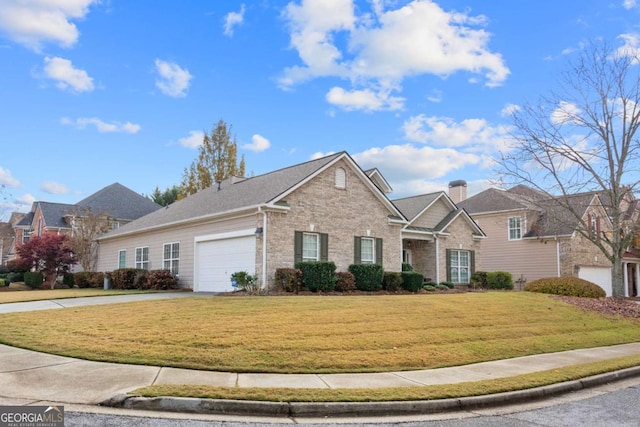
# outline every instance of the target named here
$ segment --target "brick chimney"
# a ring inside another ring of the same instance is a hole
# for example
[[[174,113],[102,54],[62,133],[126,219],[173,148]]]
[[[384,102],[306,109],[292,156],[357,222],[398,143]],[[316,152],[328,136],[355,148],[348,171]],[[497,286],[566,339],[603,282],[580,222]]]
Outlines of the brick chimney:
[[[466,199],[467,197],[467,182],[463,180],[456,180],[450,182],[448,186],[449,188],[449,196],[456,204]]]

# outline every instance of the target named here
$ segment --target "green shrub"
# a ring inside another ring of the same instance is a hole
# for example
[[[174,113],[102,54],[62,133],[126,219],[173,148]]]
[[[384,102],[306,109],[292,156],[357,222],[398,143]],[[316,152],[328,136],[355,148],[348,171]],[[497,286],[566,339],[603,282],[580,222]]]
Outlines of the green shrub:
[[[482,271],[476,271],[471,275],[470,280],[470,284],[474,287],[479,287],[485,289],[489,288],[488,287],[487,274],[489,273]]]
[[[405,290],[412,292],[417,292],[424,287],[423,286],[424,278],[422,274],[415,272],[403,272],[402,277],[403,281],[402,286]]]
[[[446,291],[450,290],[451,288],[444,284],[444,282],[436,285],[435,284],[435,289],[439,290]]]
[[[302,283],[303,287],[313,292],[329,292],[335,290],[336,280],[336,264],[332,261],[311,261],[309,262],[299,262],[295,264],[295,268],[302,270]]]
[[[114,270],[111,274],[111,285],[113,289],[125,290],[130,289],[145,289],[146,285],[146,278],[148,271],[143,269],[127,268]]]
[[[350,292],[356,290],[356,284],[355,277],[352,273],[347,271],[348,272],[338,272],[336,275],[336,283],[335,290],[341,292]]]
[[[41,287],[43,283],[44,277],[42,273],[38,272],[27,272],[25,273],[24,274],[24,281],[26,285],[33,289],[37,289]]]
[[[423,289],[428,292],[433,292],[437,289],[436,288],[434,285],[430,285],[428,284],[424,286]]]
[[[451,282],[449,282],[443,281],[438,284],[447,287],[448,289],[452,289],[454,288],[454,284]]]
[[[80,288],[102,288],[104,284],[104,274],[100,272],[94,272],[84,271],[82,272],[78,272],[73,274],[73,281],[74,285]]]
[[[69,272],[63,274],[63,285],[70,287],[73,287],[75,283],[74,278],[74,274]]]
[[[487,273],[487,285],[488,289],[514,289],[514,285],[511,273],[503,271],[496,271]]]
[[[524,291],[541,293],[568,296],[595,298],[602,298],[606,297],[606,292],[599,286],[594,283],[575,277],[553,277],[551,278],[543,278],[535,280],[529,283],[524,287]]]
[[[9,271],[15,273],[24,273],[30,271],[31,267],[31,266],[26,263],[23,259],[15,259],[13,260],[7,261],[6,266]],[[24,280],[19,280],[22,281]]]
[[[170,270],[150,270],[147,275],[147,279],[146,283],[147,289],[160,290],[165,290],[174,289],[178,288],[178,279],[172,274]]]
[[[394,292],[402,289],[403,281],[402,273],[398,272],[384,272],[383,279],[382,288],[387,291]]]
[[[293,292],[298,293],[302,286],[302,271],[298,269],[290,268],[278,268],[275,272],[275,280],[276,284],[280,290],[287,292]]]
[[[8,286],[7,280],[4,278],[0,278],[0,287],[3,287]]]
[[[407,271],[414,271],[414,269],[412,265],[408,263],[403,262],[401,268],[401,270],[402,272]]]
[[[357,289],[363,291],[377,291],[382,289],[383,275],[383,266],[376,264],[351,264],[348,269],[355,277]]]

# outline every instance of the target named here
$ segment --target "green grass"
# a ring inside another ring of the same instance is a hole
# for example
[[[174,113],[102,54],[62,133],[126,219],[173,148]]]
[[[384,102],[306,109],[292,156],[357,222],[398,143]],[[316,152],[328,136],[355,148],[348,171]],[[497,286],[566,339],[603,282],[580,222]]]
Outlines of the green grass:
[[[31,290],[26,290],[22,289],[14,291],[0,291],[0,304],[5,303],[23,302],[43,300],[71,298],[118,295],[140,293],[144,291],[107,290],[86,288],[88,289],[77,289]]]
[[[315,373],[374,372],[435,368],[551,352],[640,341],[640,323],[634,320],[610,318],[583,311],[545,295],[513,292],[488,292],[447,295],[238,297],[193,298],[73,308],[42,312],[0,314],[0,342],[19,347],[91,360],[236,372]]]
[[[368,389],[306,389],[219,387],[192,385],[158,385],[141,388],[133,391],[128,394],[146,397],[168,396],[219,399],[290,402],[369,402],[394,401],[432,400],[486,395],[533,388],[568,381],[640,365],[640,355],[626,357],[580,365],[505,378],[483,381],[441,385]]]

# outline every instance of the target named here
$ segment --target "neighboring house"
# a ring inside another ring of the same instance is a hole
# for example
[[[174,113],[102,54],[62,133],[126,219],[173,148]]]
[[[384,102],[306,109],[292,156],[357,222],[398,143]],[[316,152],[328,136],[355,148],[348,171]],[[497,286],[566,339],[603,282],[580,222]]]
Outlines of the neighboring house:
[[[385,194],[390,188],[378,170],[363,171],[345,151],[247,179],[231,178],[101,236],[99,240],[98,271],[108,271],[128,267],[151,269],[169,269],[179,276],[181,286],[199,291],[225,292],[233,290],[230,277],[234,272],[243,271],[257,275],[263,284],[272,285],[276,268],[292,268],[297,261],[329,260],[335,262],[338,271],[345,271],[354,263],[380,263],[386,271],[401,271],[404,228],[411,223]],[[459,220],[451,214],[451,225],[443,225],[442,235]],[[430,233],[419,231],[416,240],[430,240]],[[416,233],[409,231],[413,239]]]
[[[478,266],[476,253],[479,253],[481,240],[485,238],[485,234],[464,210],[457,207],[451,198],[444,192],[438,192],[395,200],[392,201],[400,210],[408,221],[402,231],[403,251],[402,255],[403,261],[412,265],[415,271],[422,273],[427,281],[438,283],[445,281],[460,284],[469,284],[471,276]]]
[[[488,189],[458,203],[459,207],[464,208],[483,229],[487,237],[482,243],[481,268],[486,271],[509,271],[516,282],[523,283],[545,277],[576,276],[595,283],[604,289],[608,296],[612,296],[611,264],[596,245],[577,231],[582,224],[588,224],[590,233],[596,235],[611,232],[611,225],[606,207],[597,192],[582,193],[561,197],[554,197],[523,185],[519,185],[507,190]],[[640,260],[631,247],[624,260],[625,288],[626,295],[637,296],[640,273]],[[637,216],[637,202],[630,200],[628,204],[628,216]],[[561,207],[561,203],[568,205],[581,216],[581,221],[566,209]]]
[[[7,261],[13,258],[13,254],[15,250],[15,244],[16,238],[14,228],[17,223],[26,215],[23,213],[13,212],[8,222],[4,222],[0,223],[0,265],[5,265]]]
[[[47,233],[66,234],[73,236],[82,225],[83,220],[90,215],[101,217],[108,225],[108,229],[113,229],[161,208],[161,207],[149,199],[118,183],[114,183],[104,188],[75,204],[66,204],[38,201],[33,203],[30,212],[14,225],[16,247],[25,243],[33,236],[41,236]]]

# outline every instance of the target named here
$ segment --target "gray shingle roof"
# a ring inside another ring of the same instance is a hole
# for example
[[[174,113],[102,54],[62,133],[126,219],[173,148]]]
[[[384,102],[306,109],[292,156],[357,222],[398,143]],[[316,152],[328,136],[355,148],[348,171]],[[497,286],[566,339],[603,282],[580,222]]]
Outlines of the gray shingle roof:
[[[146,197],[141,195],[118,183],[114,183],[100,190],[77,203],[78,208],[89,208],[93,214],[107,214],[112,217],[121,220],[134,220],[148,214],[161,208],[162,207]]]
[[[436,192],[432,193],[408,197],[400,199],[392,200],[394,204],[409,221],[413,220],[418,215],[429,205],[439,197],[445,193],[442,192]]]
[[[532,209],[533,207],[531,200],[528,200],[522,191],[518,192],[512,192],[494,188],[490,188],[479,193],[462,201],[457,203],[458,207],[464,208],[470,215],[481,213],[525,209]]]
[[[69,204],[65,204],[45,202],[36,202],[42,212],[46,226],[49,228],[71,228],[69,224],[65,221],[64,217],[74,211],[74,205]]]
[[[100,237],[107,238],[138,231],[196,219],[217,214],[265,204],[271,202],[327,165],[347,153],[341,152],[335,154],[243,180],[239,182],[228,181],[220,183],[220,189],[216,184],[174,203],[164,208],[149,214]]]

